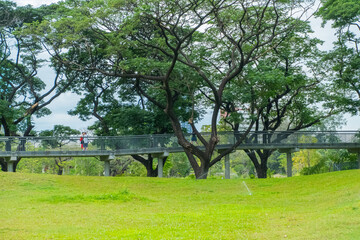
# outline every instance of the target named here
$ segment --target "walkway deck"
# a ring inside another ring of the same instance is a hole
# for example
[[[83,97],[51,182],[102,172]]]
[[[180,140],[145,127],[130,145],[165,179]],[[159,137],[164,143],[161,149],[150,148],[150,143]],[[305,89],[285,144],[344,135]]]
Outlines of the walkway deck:
[[[127,136],[105,137],[89,137],[90,142],[88,151],[81,151],[79,137],[75,136],[47,137],[0,137],[0,157],[6,158],[9,163],[15,161],[19,158],[50,157],[100,157],[101,160],[108,161],[116,156],[138,154],[165,154],[178,152],[182,152],[183,148],[178,144],[175,136],[171,134],[164,134],[160,135],[149,135]],[[357,131],[338,131],[316,132],[305,132],[250,132],[247,137],[244,143],[237,148],[238,150],[249,149],[277,149],[283,152],[287,152],[291,153],[300,149],[347,149],[352,152],[360,153],[360,133]],[[220,141],[217,147],[218,150],[226,149],[230,148],[243,133],[224,132],[220,132],[219,137]],[[205,138],[211,136],[205,132]]]

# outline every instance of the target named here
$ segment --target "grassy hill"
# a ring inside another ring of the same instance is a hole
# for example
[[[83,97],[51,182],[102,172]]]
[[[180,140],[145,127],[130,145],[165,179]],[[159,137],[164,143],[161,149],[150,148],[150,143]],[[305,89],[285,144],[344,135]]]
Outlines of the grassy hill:
[[[226,180],[210,179],[206,180],[121,177],[117,178],[43,175],[11,173],[0,173],[0,239],[318,239],[360,239],[360,170],[353,170],[333,173],[282,179]],[[245,182],[252,194],[245,188]]]

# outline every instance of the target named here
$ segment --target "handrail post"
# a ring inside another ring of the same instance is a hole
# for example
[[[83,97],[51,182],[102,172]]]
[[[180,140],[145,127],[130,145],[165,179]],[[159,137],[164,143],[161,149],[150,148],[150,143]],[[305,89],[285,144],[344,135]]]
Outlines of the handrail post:
[[[101,146],[101,150],[105,150],[105,138],[104,137],[100,137],[99,140],[101,141],[100,146]]]
[[[5,150],[7,151],[11,151],[11,138],[10,138],[6,141]]]

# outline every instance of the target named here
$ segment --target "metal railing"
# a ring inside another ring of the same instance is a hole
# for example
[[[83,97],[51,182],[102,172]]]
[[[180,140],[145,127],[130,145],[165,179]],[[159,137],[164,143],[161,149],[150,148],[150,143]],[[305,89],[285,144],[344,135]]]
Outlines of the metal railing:
[[[249,146],[287,146],[310,144],[311,145],[322,145],[326,144],[331,145],[360,144],[360,131],[328,131],[324,132],[304,131],[297,132],[281,131],[277,132],[250,132],[246,137],[242,145]],[[162,149],[181,148],[174,134],[160,134],[158,135],[143,135],[121,136],[89,136],[89,145],[88,150],[95,150],[97,151],[143,149],[144,150],[157,148]],[[0,137],[0,151],[6,152],[37,151],[80,151],[80,136],[43,137],[19,137]],[[218,146],[225,145],[231,145],[241,138],[244,132],[219,132],[218,137],[219,141]],[[209,139],[211,133],[202,133],[205,139]],[[187,134],[186,137],[190,142],[191,134]],[[199,139],[197,145],[201,145]]]

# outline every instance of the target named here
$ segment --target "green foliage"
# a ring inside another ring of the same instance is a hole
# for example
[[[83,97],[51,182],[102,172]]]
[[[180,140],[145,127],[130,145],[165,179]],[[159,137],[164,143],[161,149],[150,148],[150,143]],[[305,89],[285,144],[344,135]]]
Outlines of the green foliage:
[[[45,149],[49,147],[52,148],[60,148],[65,145],[72,141],[67,138],[70,136],[79,135],[80,131],[73,129],[72,128],[68,126],[58,125],[54,125],[54,128],[51,130],[44,130],[39,133],[39,136],[48,137],[56,137],[55,140],[46,140],[41,141]]]
[[[42,55],[45,49],[39,40],[31,37],[34,34],[28,34],[21,31],[26,31],[28,24],[37,23],[42,23],[46,15],[50,12],[50,8],[45,7],[37,8],[33,8],[29,5],[21,7],[9,1],[0,1],[0,67],[1,71],[0,76],[0,117],[2,120],[0,124],[0,128],[7,136],[19,134],[28,136],[32,133],[33,126],[32,117],[42,117],[51,113],[47,106],[63,92],[67,90],[70,81],[65,77],[61,76],[62,66],[53,61],[44,60]],[[55,71],[56,79],[52,86],[42,79],[37,76],[39,69],[46,63]]]
[[[108,112],[104,120],[107,121],[109,126],[116,131],[116,134],[121,135],[134,135],[151,134],[158,133],[171,132],[171,126],[167,119],[165,115],[156,109],[153,111],[142,109],[138,106],[126,106],[126,105],[114,109],[113,111]]]
[[[254,166],[244,151],[237,151],[235,152],[230,154],[230,166],[236,173],[238,177],[243,178],[251,178],[251,175],[255,175],[255,168]]]
[[[337,28],[338,27],[343,27],[351,23],[355,23],[360,21],[360,8],[359,4],[357,0],[322,0],[322,6],[317,14],[318,16],[322,16],[325,22],[330,20],[334,21],[333,26]]]
[[[271,172],[271,175],[278,174],[285,175],[285,173],[286,173],[284,168],[282,165],[282,154],[277,151],[275,151],[269,158],[268,163],[268,167]]]
[[[45,130],[39,133],[39,136],[46,136],[61,137],[79,135],[80,133],[80,131],[73,129],[72,128],[68,126],[58,125],[54,125],[54,126],[53,130]]]
[[[325,168],[326,164],[325,163],[325,159],[321,159],[318,163],[314,164],[313,166],[305,167],[300,171],[300,174],[305,175],[319,174],[320,173],[326,172],[327,169]]]
[[[68,159],[65,161],[60,161],[65,159],[60,159],[56,158],[55,161],[51,158],[24,158],[18,164],[18,172],[27,173],[38,173],[55,174],[59,174],[59,167],[60,167],[63,175],[71,175],[94,176],[99,176],[103,175],[104,167],[104,163],[94,158],[76,158]]]
[[[333,88],[341,92],[337,97],[336,103],[341,106],[347,111],[355,115],[359,113],[360,105],[360,86],[358,81],[360,74],[360,54],[359,49],[360,39],[359,35],[360,13],[360,6],[356,0],[346,0],[342,1],[338,0],[322,0],[322,6],[317,14],[317,15],[322,17],[324,24],[328,21],[333,21],[332,26],[337,29],[336,33],[338,37],[333,50],[328,53],[324,60],[331,69],[328,73],[332,81]]]
[[[68,174],[71,175],[93,176],[101,176],[103,175],[104,167],[104,163],[94,158],[74,158],[70,163],[69,161],[69,165],[67,169],[65,169],[65,172],[68,171]]]
[[[189,175],[191,170],[191,167],[189,162],[187,158],[185,153],[173,153],[169,155],[166,165],[170,164],[169,165],[172,167],[169,169],[169,173],[168,176],[171,177],[185,177]]]
[[[354,169],[358,168],[357,154],[353,154],[344,149],[337,150],[331,149],[323,149],[321,150],[302,150],[293,154],[293,174],[309,175],[343,170]],[[279,156],[282,167],[286,170],[286,153]]]
[[[54,164],[53,160],[41,158],[30,158],[26,159],[22,159],[21,163],[20,161],[17,168],[17,172],[24,173],[42,173],[43,169],[45,166],[46,165],[54,165]]]

